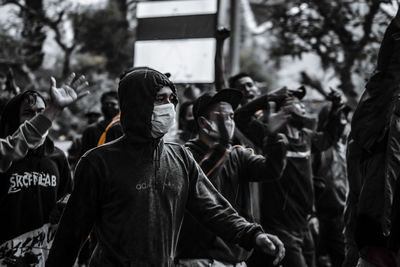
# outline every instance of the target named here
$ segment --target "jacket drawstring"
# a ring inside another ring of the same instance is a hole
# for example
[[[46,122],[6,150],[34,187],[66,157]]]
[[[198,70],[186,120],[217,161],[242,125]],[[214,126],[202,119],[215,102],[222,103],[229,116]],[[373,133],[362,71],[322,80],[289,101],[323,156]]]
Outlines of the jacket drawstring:
[[[153,156],[154,174],[154,185],[156,184],[157,176],[158,171],[160,167],[160,160],[159,149],[159,145],[160,139],[154,139],[153,142]]]

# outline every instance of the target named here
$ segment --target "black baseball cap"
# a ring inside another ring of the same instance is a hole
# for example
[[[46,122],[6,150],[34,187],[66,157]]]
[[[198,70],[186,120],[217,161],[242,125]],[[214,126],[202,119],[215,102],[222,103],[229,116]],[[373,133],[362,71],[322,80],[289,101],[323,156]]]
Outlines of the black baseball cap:
[[[239,90],[233,89],[227,88],[229,89],[222,89],[216,93],[212,93],[208,92],[203,94],[194,102],[193,107],[193,115],[196,120],[200,117],[206,115],[210,107],[217,103],[222,102],[226,102],[231,104],[233,111],[237,108],[243,96],[243,95]]]

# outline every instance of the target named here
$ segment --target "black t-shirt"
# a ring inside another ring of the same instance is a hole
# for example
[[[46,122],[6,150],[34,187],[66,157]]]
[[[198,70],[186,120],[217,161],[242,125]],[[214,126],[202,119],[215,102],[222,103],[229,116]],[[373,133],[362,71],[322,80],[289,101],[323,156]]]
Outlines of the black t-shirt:
[[[313,184],[311,162],[311,153],[312,133],[307,131],[302,131],[299,139],[294,139],[288,138],[289,144],[287,147],[287,165],[281,179],[273,183],[263,184],[262,187],[261,213],[263,226],[267,229],[270,227],[281,227],[288,230],[300,230],[307,227],[307,216],[312,213],[314,201]]]
[[[5,173],[0,174],[0,212],[2,219],[2,229],[0,232],[0,260],[9,257],[23,257],[26,253],[31,252],[36,256],[38,262],[44,262],[53,238],[55,233],[55,229],[50,222],[50,217],[56,210],[57,201],[71,191],[72,187],[72,182],[68,162],[63,152],[59,149],[54,147],[51,141],[47,140],[45,145],[34,151],[29,151],[26,157],[21,160],[14,162],[9,170]]]

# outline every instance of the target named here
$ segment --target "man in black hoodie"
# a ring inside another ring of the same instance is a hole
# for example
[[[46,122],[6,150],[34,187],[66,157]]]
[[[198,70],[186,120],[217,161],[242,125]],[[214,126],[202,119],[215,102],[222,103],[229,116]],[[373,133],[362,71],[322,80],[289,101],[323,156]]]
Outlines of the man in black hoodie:
[[[163,74],[150,68],[142,67],[125,73],[121,78],[118,91],[121,110],[121,123],[124,133],[123,137],[92,150],[84,155],[78,164],[75,174],[75,186],[63,215],[55,240],[47,262],[47,266],[72,266],[82,242],[93,227],[98,239],[98,244],[91,258],[90,266],[152,266],[163,267],[174,265],[175,252],[179,232],[185,209],[189,210],[198,220],[229,242],[238,243],[248,249],[257,246],[266,252],[275,253],[277,248],[259,226],[248,222],[237,213],[212,185],[188,151],[180,145],[165,143],[162,138],[173,122],[177,100],[174,84]]]
[[[379,52],[376,70],[367,83],[352,119],[351,130],[349,138],[347,159],[348,169],[349,191],[345,216],[346,228],[346,258],[344,266],[354,266],[359,260],[359,266],[375,265],[380,266],[396,266],[396,254],[400,249],[400,185],[398,177],[400,170],[400,133],[399,129],[400,117],[399,101],[400,83],[400,8],[396,16],[389,25],[384,35]]]
[[[62,151],[54,146],[53,142],[44,133],[51,125],[51,120],[66,106],[77,100],[78,96],[69,85],[58,89],[53,78],[53,85],[50,92],[51,100],[47,107],[44,99],[38,92],[30,90],[20,94],[9,101],[3,112],[0,124],[0,137],[10,141],[10,136],[20,136],[26,140],[32,140],[29,135],[34,134],[37,142],[22,142],[18,140],[14,143],[9,143],[1,149],[9,152],[4,154],[8,163],[0,174],[0,213],[2,217],[2,231],[0,231],[0,265],[23,266],[44,266],[55,232],[55,228],[58,221],[58,212],[57,202],[70,192],[72,184],[69,167],[66,157]],[[84,79],[78,79],[76,86],[87,85]],[[15,151],[10,152],[8,148],[14,144]]]
[[[189,141],[186,145],[207,176],[216,188],[247,221],[254,221],[251,205],[250,182],[264,182],[279,179],[285,166],[286,152],[284,144],[280,141],[264,145],[264,156],[256,155],[251,151],[240,146],[229,146],[233,136],[235,124],[233,120],[233,111],[240,103],[242,96],[240,91],[233,89],[223,89],[214,95],[210,93],[204,94],[197,99],[193,107],[193,114],[199,130],[199,137]],[[252,252],[232,243],[225,241],[202,225],[188,211],[185,216],[180,237],[177,256],[182,266],[202,266],[213,262],[219,266],[245,266],[244,262],[248,259]],[[275,236],[268,236],[283,249],[283,243]],[[274,263],[278,263],[279,257]]]

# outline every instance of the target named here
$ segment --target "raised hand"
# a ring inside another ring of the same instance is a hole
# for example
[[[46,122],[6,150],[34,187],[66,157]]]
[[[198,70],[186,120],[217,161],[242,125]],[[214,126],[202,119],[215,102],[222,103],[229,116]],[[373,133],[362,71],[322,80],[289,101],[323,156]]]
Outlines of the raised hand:
[[[83,75],[74,81],[73,81],[75,77],[75,73],[71,73],[67,78],[65,82],[61,87],[57,87],[55,78],[51,76],[51,86],[50,90],[51,104],[60,109],[62,109],[67,106],[75,102],[81,98],[89,94],[89,91],[83,89],[88,87],[89,84],[86,79]]]
[[[55,78],[51,76],[50,98],[50,102],[42,114],[50,120],[54,120],[58,113],[64,109],[67,106],[75,102],[81,98],[89,94],[89,90],[83,90],[89,85],[86,79],[83,75],[81,76],[73,82],[75,77],[75,73],[70,74],[65,82],[61,87],[57,87]]]
[[[230,30],[224,27],[219,27],[216,32],[216,39],[219,41],[223,41],[230,36]]]
[[[217,126],[219,134],[219,144],[225,147],[226,147],[229,145],[230,137],[227,129],[225,125],[225,119],[223,115],[224,114],[218,113],[217,116]]]
[[[332,101],[332,104],[335,106],[340,106],[342,103],[342,97],[339,91],[332,88],[330,88],[331,91],[328,96],[328,100]]]
[[[256,237],[256,244],[264,253],[275,256],[275,258],[273,262],[274,265],[276,265],[284,258],[285,254],[285,250],[284,246],[282,242],[277,236],[269,234],[261,234]]]

